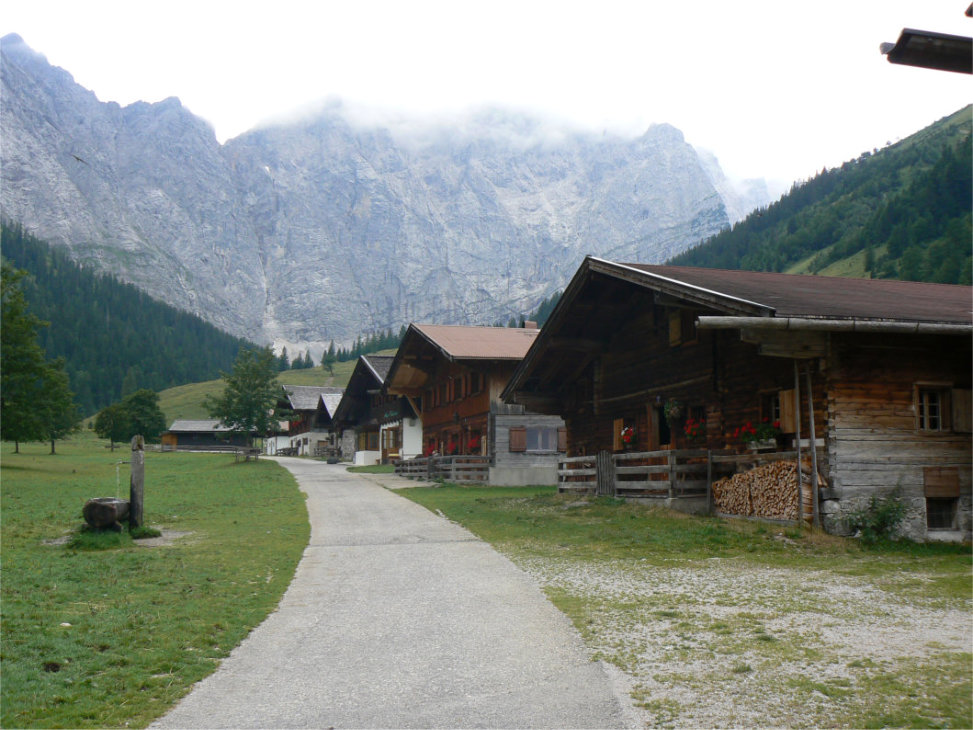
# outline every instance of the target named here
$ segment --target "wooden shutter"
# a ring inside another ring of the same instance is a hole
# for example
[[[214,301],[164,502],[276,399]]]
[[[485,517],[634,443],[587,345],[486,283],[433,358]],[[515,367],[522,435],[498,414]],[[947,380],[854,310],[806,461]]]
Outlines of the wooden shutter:
[[[622,450],[621,432],[625,424],[623,419],[615,419],[613,422],[613,450],[618,451]]]
[[[926,498],[957,498],[960,493],[959,471],[957,467],[924,467],[924,490]]]
[[[794,399],[794,389],[780,391],[778,395],[780,414],[780,429],[782,433],[796,433],[797,429]]]
[[[669,347],[678,346],[682,341],[681,327],[682,319],[680,310],[669,311],[668,317],[669,331]]]
[[[509,430],[509,452],[526,452],[526,427],[511,427]]]
[[[567,452],[567,429],[563,427],[557,429],[557,450],[560,452]]]
[[[961,432],[968,433],[973,431],[973,390],[967,389],[953,389],[951,394],[952,412],[952,430],[956,432]]]

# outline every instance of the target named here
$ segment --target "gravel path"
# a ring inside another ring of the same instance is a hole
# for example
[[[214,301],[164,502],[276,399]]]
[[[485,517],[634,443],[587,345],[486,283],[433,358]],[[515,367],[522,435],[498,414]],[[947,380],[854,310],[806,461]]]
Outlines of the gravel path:
[[[322,462],[281,458],[306,493],[312,530],[309,544],[279,608],[236,649],[215,673],[195,686],[190,695],[152,727],[243,728],[581,727],[600,728],[632,726],[627,697],[620,702],[602,665],[591,660],[576,631],[526,574],[465,530],[363,478]]]
[[[648,727],[808,727],[858,725],[854,720],[875,711],[878,697],[893,698],[905,709],[922,708],[925,718],[949,710],[943,700],[929,694],[932,686],[969,688],[973,630],[969,600],[952,606],[919,597],[907,600],[877,588],[867,580],[824,570],[805,572],[745,565],[732,560],[714,559],[694,568],[623,564],[580,564],[558,559],[524,558],[516,562],[549,590],[589,602],[592,608],[584,636],[595,658],[607,659],[620,668],[614,677],[632,693],[642,722]],[[904,574],[899,579],[921,581],[923,577]]]

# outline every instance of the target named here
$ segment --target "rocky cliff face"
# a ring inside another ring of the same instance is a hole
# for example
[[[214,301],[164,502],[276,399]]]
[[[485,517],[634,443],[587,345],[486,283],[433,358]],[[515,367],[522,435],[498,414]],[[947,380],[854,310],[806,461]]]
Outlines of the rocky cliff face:
[[[172,99],[123,107],[101,102],[13,35],[2,39],[2,214],[40,237],[69,247],[76,258],[112,272],[168,302],[194,312],[235,334],[317,352],[331,339],[345,343],[361,333],[412,322],[491,323],[526,311],[568,280],[586,253],[617,260],[662,261],[729,224],[725,201],[696,151],[670,126],[657,124],[637,140],[545,129],[535,120],[495,110],[471,116],[461,125],[408,128],[358,122],[335,104],[305,122],[251,131],[220,146],[211,128]]]

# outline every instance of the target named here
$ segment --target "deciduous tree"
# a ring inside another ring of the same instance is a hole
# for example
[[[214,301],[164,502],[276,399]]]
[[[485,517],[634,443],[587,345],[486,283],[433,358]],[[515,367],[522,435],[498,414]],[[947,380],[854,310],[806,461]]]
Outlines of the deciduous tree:
[[[276,429],[278,421],[286,415],[273,412],[280,395],[280,387],[277,382],[277,361],[270,347],[260,349],[245,349],[240,352],[231,373],[221,373],[225,384],[223,392],[217,397],[207,396],[205,404],[211,416],[217,419],[234,433],[243,434],[251,445],[253,434],[266,434]]]

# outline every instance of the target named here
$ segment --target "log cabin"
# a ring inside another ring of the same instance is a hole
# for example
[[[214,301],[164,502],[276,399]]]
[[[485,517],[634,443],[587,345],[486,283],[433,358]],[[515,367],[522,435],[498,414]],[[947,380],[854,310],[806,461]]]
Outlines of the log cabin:
[[[416,456],[420,451],[421,427],[417,415],[409,401],[402,396],[391,394],[385,386],[386,377],[393,360],[393,356],[377,355],[361,355],[358,360],[334,414],[334,421],[342,435],[343,448],[347,452],[345,434],[353,433],[352,447],[355,465],[385,464],[404,458]]]
[[[868,280],[610,262],[588,256],[577,271],[541,333],[518,366],[502,395],[504,401],[565,418],[569,456],[667,449],[740,450],[760,432],[782,448],[803,448],[814,456],[821,485],[814,506],[822,524],[831,532],[845,532],[849,512],[867,507],[872,496],[898,495],[908,509],[902,532],[912,539],[969,539],[971,527],[971,376],[973,365],[970,287],[887,280]]]
[[[203,451],[217,449],[227,449],[231,447],[245,447],[248,443],[248,439],[245,434],[234,432],[228,427],[213,419],[204,420],[196,419],[175,419],[168,430],[161,435],[162,451],[191,450]]]
[[[482,456],[488,475],[486,481],[493,485],[555,484],[557,455],[564,452],[566,435],[561,417],[534,413],[518,405],[509,406],[501,402],[500,394],[520,360],[540,333],[534,323],[518,328],[418,324],[412,323],[406,332],[390,368],[386,384],[389,392],[407,398],[421,418],[423,452],[424,456]]]

